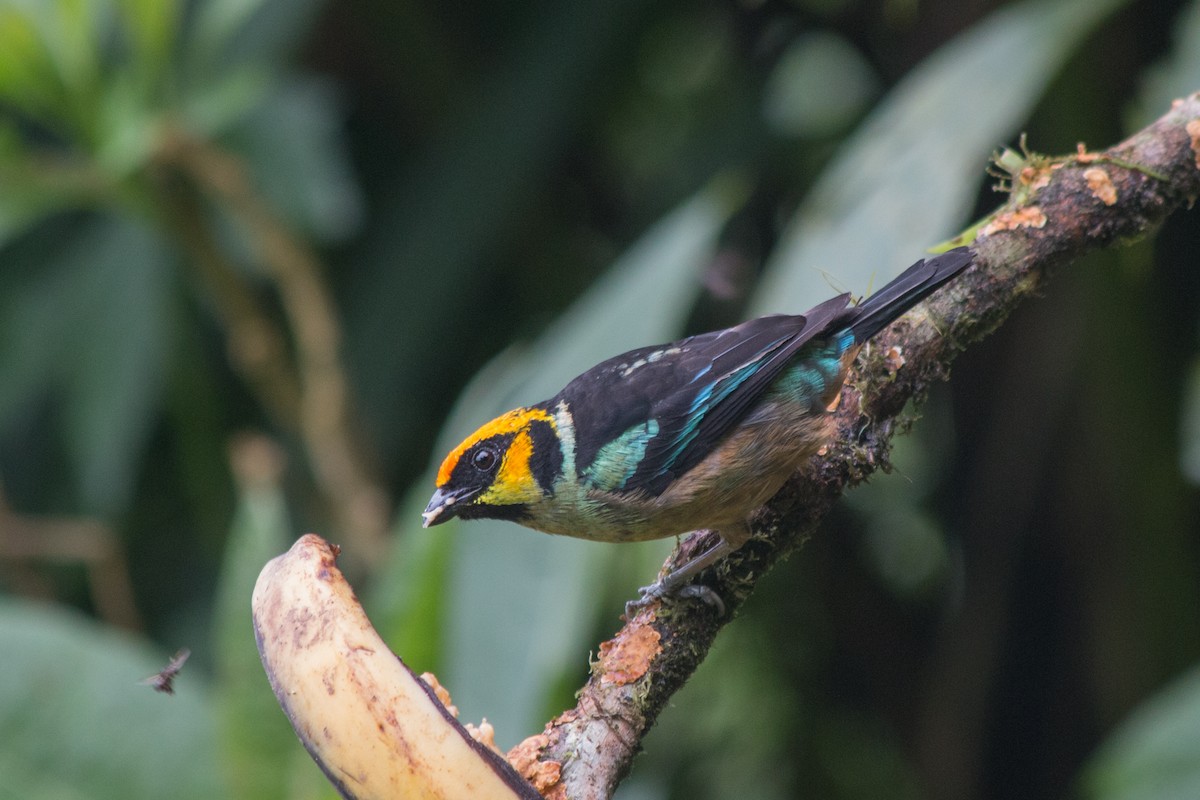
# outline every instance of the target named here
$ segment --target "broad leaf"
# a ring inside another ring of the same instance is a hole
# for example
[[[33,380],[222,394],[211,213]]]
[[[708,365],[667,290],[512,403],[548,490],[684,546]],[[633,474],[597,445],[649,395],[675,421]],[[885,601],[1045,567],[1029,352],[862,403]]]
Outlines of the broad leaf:
[[[925,253],[927,247],[949,237],[969,214],[990,152],[1017,132],[1050,80],[1087,34],[1124,0],[1034,0],[999,10],[946,45],[917,67],[885,98],[830,165],[793,220],[757,294],[755,313],[775,312],[800,313],[839,290],[861,293],[879,286]]]
[[[80,507],[109,514],[125,508],[162,389],[170,326],[169,305],[175,260],[167,244],[150,230],[126,219],[106,217],[89,220],[54,238],[31,238],[6,251],[5,270],[0,275],[0,375],[0,425],[9,425],[33,404],[49,399],[76,476]]]
[[[1174,31],[1173,46],[1168,56],[1158,66],[1147,71],[1140,96],[1134,106],[1127,129],[1134,130],[1148,124],[1168,110],[1173,100],[1200,90],[1200,2],[1194,1],[1179,14]]]
[[[4,653],[4,668],[0,670],[0,797],[24,800],[155,800],[166,797],[182,800],[230,797],[218,764],[218,746],[210,690],[194,656],[174,681],[175,695],[160,694],[140,682],[165,667],[172,653],[156,650],[132,636],[103,627],[77,613],[50,606],[0,599],[0,648]]]
[[[328,242],[340,241],[358,229],[363,213],[363,203],[344,143],[340,110],[332,84],[314,79],[302,80],[297,79],[284,85],[270,95],[226,135],[228,143],[250,167],[255,184],[272,207],[296,227],[317,240]]]
[[[295,764],[301,760],[308,763],[301,771],[301,779],[313,785],[324,784],[317,767],[306,756],[276,700],[260,662],[253,631],[250,600],[258,574],[267,561],[286,550],[293,537],[282,493],[277,486],[243,486],[226,550],[218,589],[215,620],[218,678],[216,696],[222,745],[222,764],[234,792],[229,797],[257,800],[288,797]]]
[[[1194,668],[1137,708],[1107,740],[1084,773],[1084,795],[1092,800],[1190,800],[1200,796],[1200,668]]]

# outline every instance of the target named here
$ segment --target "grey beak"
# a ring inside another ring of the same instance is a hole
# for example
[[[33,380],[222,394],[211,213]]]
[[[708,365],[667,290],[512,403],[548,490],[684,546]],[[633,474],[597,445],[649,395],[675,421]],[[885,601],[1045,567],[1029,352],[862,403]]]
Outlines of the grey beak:
[[[440,489],[436,490],[423,513],[423,527],[426,528],[443,523],[457,516],[458,508],[454,505],[463,500],[467,500],[475,495],[478,491],[457,492]]]

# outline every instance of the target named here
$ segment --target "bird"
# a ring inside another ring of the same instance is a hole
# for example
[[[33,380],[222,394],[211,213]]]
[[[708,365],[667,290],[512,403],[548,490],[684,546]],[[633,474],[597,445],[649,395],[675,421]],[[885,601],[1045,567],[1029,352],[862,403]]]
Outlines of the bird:
[[[837,434],[833,413],[848,373],[860,349],[879,331],[972,264],[970,248],[960,247],[917,262],[862,302],[852,305],[850,293],[840,294],[799,315],[772,314],[727,328],[621,353],[588,369],[547,400],[512,410],[482,425],[447,454],[437,470],[435,490],[422,516],[425,528],[453,519],[506,519],[543,532],[605,542],[633,542],[670,537],[706,529],[718,533],[716,544],[641,590],[641,598],[626,609],[677,593],[711,599],[712,590],[689,583],[694,576],[750,540],[750,515],[776,493],[790,476]]]

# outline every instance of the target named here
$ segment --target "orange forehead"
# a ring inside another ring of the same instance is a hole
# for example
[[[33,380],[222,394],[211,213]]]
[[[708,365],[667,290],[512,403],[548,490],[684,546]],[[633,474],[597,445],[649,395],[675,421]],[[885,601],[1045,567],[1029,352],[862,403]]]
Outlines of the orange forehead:
[[[449,480],[462,455],[477,443],[494,436],[507,434],[522,430],[535,420],[540,420],[555,424],[553,419],[546,411],[539,409],[519,408],[508,412],[485,424],[465,439],[446,456],[439,469],[436,481],[438,487],[444,486]]]

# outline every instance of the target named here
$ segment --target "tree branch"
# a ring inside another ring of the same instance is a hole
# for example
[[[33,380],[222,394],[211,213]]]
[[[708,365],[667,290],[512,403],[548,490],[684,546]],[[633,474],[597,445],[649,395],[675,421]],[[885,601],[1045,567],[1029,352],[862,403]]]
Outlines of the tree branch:
[[[1170,112],[1134,136],[1102,153],[1079,152],[1069,157],[1053,158],[1007,153],[996,162],[1012,176],[1010,201],[973,230],[976,266],[874,338],[842,394],[838,417],[839,436],[754,517],[755,538],[703,576],[734,611],[745,599],[761,577],[779,560],[803,544],[843,491],[888,465],[890,442],[906,402],[921,399],[932,382],[945,379],[956,354],[995,329],[1024,298],[1034,292],[1049,271],[1092,251],[1144,237],[1180,206],[1191,205],[1200,193],[1200,96],[1199,92],[1174,103]],[[544,731],[515,747],[508,759],[547,797],[595,800],[611,796],[661,709],[694,672],[730,615],[718,620],[703,603],[678,599],[644,608],[601,648],[589,679],[578,695],[578,705],[548,723]],[[701,533],[685,540],[668,561],[668,568],[702,551],[711,539]]]
[[[318,489],[334,515],[337,531],[369,562],[378,557],[384,544],[390,501],[357,441],[350,387],[340,361],[341,327],[316,253],[277,216],[253,186],[244,164],[231,154],[179,128],[166,129],[158,153],[159,168],[175,172],[224,209],[239,223],[280,295],[294,356],[288,351],[287,339],[263,308],[222,251],[215,231],[206,222],[203,204],[183,187],[162,191],[170,222],[208,283],[226,326],[234,365],[280,424],[301,436]]]

